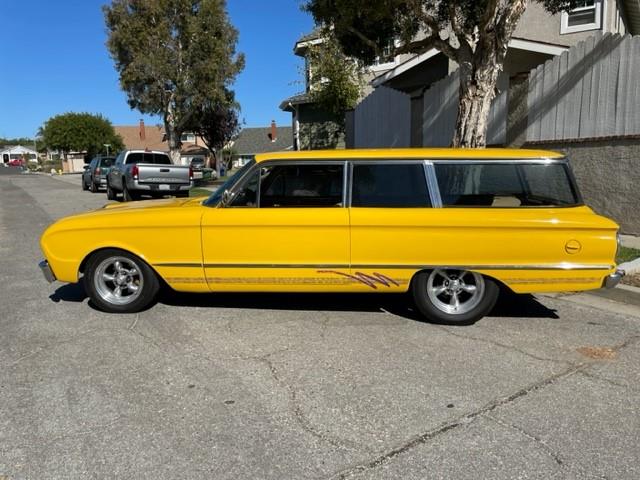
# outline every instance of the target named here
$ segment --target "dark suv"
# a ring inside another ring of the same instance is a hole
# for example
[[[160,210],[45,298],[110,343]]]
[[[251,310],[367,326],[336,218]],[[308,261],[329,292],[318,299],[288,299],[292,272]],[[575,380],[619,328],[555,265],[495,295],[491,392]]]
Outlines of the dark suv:
[[[95,156],[88,165],[85,166],[82,178],[82,190],[91,190],[91,192],[96,193],[101,188],[106,188],[106,177],[115,160],[115,157],[99,156]]]

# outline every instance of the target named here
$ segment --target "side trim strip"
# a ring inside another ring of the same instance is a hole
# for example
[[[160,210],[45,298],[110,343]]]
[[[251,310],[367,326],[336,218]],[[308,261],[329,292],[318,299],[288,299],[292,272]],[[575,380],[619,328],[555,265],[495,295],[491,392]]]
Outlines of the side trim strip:
[[[159,263],[154,265],[158,267],[210,268],[265,268],[269,269],[273,268],[328,269],[347,269],[351,268],[358,269],[409,269],[413,270],[428,269],[453,269],[476,270],[557,270],[561,271],[572,270],[610,270],[615,267],[612,265],[597,265],[565,263],[544,265],[430,265],[366,265],[360,264],[356,265],[340,264],[223,264],[174,263]]]

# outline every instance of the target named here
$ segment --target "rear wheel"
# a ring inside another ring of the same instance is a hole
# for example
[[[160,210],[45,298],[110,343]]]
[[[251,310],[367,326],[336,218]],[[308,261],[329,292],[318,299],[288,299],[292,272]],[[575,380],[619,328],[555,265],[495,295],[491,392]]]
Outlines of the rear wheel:
[[[113,249],[107,249],[95,253],[88,260],[83,279],[86,292],[94,304],[101,310],[112,313],[130,313],[139,311],[147,307],[155,300],[160,284],[154,271],[143,261],[137,257],[125,251]]]
[[[98,192],[98,188],[94,180],[92,180],[90,185],[90,189],[92,193],[96,193]]]
[[[477,273],[465,270],[443,269],[437,269],[418,273],[412,283],[413,296],[417,307],[426,318],[437,323],[454,324],[471,324],[488,314],[493,308],[498,298],[499,288],[494,281]]]
[[[109,182],[107,182],[107,198],[110,200],[115,200],[116,198],[116,193],[111,186]]]
[[[135,201],[140,199],[140,195],[138,192],[134,192],[130,191],[126,185],[127,184],[123,184],[123,200],[126,202]]]
[[[84,191],[88,190],[88,187],[85,181],[84,175],[82,178],[82,190]]]

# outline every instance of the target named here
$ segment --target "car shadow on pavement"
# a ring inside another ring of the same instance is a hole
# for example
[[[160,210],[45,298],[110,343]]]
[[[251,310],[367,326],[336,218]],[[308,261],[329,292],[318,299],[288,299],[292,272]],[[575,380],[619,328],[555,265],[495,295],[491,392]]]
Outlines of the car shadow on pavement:
[[[77,303],[82,302],[88,297],[81,282],[73,284],[65,284],[56,289],[49,297],[52,301],[56,303],[63,302],[73,302]]]
[[[410,294],[333,294],[329,293],[317,294],[293,293],[227,293],[195,294],[166,291],[161,296],[159,302],[166,305],[188,307],[230,308],[276,310],[325,311],[350,312],[385,312],[411,320],[425,322],[424,318],[416,309]],[[489,317],[540,318],[559,319],[556,311],[548,308],[531,295],[523,294],[519,295],[506,291],[502,293]]]
[[[159,297],[159,303],[171,306],[186,307],[229,308],[264,310],[318,311],[387,313],[411,320],[421,322],[426,321],[416,309],[410,294],[380,294],[324,293],[320,294],[300,293],[183,293],[164,288]],[[526,294],[515,294],[509,291],[503,291],[489,317],[536,318],[559,319],[556,311],[547,307],[538,301],[534,296]],[[74,284],[64,284],[48,297],[55,303],[66,302],[81,303],[87,299],[87,295],[81,282]],[[90,300],[87,304],[92,308],[96,308]]]

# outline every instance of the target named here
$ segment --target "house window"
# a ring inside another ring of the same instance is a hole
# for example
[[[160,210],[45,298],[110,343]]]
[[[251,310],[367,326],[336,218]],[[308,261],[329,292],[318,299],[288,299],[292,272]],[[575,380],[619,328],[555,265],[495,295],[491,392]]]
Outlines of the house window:
[[[188,142],[195,143],[195,135],[190,133],[185,133],[181,135],[181,142]]]
[[[584,31],[593,30],[597,30],[602,28],[602,8],[605,0],[577,0],[576,7],[567,12],[563,12],[561,16],[561,34],[567,34]]]
[[[376,71],[394,68],[398,60],[393,55],[395,47],[399,45],[399,42],[395,41],[387,45],[383,49],[380,56],[376,57],[376,58],[371,66],[371,70]]]

